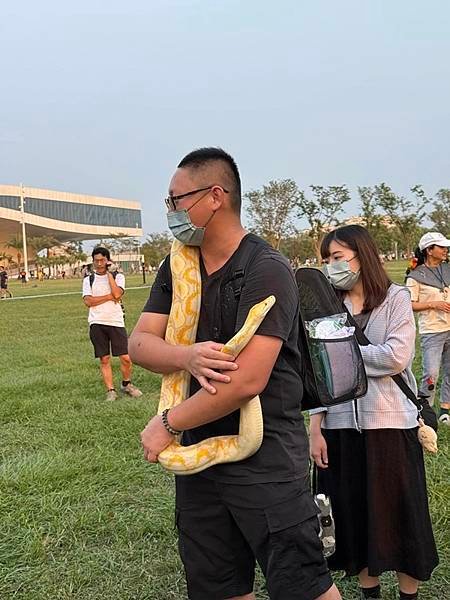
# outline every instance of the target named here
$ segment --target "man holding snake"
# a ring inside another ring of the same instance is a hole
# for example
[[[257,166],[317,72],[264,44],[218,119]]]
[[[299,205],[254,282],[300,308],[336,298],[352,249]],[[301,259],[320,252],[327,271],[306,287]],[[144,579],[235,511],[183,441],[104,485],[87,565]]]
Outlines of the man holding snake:
[[[239,427],[239,408],[259,394],[265,432],[261,446],[255,454],[238,462],[214,465],[198,474],[176,477],[176,513],[180,553],[185,569],[190,600],[253,600],[254,567],[257,560],[265,576],[271,600],[339,600],[340,596],[331,579],[318,536],[317,510],[309,490],[308,440],[300,409],[302,385],[298,344],[298,291],[292,271],[286,259],[262,240],[246,232],[240,222],[241,186],[238,168],[232,157],[219,148],[203,148],[192,152],[180,162],[170,183],[167,203],[169,228],[182,244],[200,247],[201,304],[196,343],[189,346],[171,345],[164,341],[171,304],[172,278],[169,257],[161,265],[144,310],[130,339],[130,354],[134,362],[152,371],[164,374],[186,369],[191,375],[190,396],[183,402],[151,419],[141,435],[146,461],[157,462],[159,454],[173,442],[175,433],[183,432],[182,443],[189,446],[209,437],[237,434]],[[242,326],[250,308],[271,295],[278,299],[253,337],[237,358],[220,352],[224,345]],[[249,259],[242,265],[243,255]]]

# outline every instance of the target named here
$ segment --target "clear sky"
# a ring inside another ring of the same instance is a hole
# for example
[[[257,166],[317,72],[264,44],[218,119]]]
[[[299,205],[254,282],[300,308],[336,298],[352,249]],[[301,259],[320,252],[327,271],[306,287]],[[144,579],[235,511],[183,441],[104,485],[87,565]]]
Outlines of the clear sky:
[[[163,200],[173,169],[185,153],[198,146],[219,145],[236,157],[246,190],[258,188],[271,179],[294,178],[302,189],[311,184],[348,184],[354,197],[348,213],[357,211],[356,186],[387,182],[399,193],[420,182],[431,195],[441,187],[450,187],[450,2],[443,0],[224,0],[5,0],[0,3],[0,183],[27,185],[141,201],[145,233],[166,230]]]

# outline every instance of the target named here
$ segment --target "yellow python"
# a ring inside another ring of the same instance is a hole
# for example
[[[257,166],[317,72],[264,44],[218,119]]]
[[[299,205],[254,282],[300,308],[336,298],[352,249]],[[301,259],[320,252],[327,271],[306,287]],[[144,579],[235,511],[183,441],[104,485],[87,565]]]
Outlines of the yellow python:
[[[263,437],[263,421],[259,397],[255,396],[240,409],[239,435],[231,435],[209,438],[190,446],[181,446],[178,437],[164,450],[158,455],[158,461],[165,469],[178,475],[194,474],[216,464],[241,460],[255,453],[260,447]],[[175,240],[172,245],[170,261],[172,276],[172,304],[167,326],[165,339],[168,343],[176,345],[191,345],[195,342],[201,303],[201,278],[199,264],[199,251],[197,247],[186,246]],[[249,341],[274,303],[276,298],[270,295],[267,299],[252,307],[242,328],[223,348],[222,352],[237,356]],[[189,396],[190,373],[185,370],[163,375],[158,414],[180,403]]]

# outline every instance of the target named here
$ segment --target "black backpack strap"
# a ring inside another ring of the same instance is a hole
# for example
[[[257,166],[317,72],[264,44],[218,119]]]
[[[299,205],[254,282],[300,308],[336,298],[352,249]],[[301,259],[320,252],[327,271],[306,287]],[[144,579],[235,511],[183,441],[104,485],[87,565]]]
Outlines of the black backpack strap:
[[[214,325],[214,334],[213,339],[218,342],[222,337],[223,327],[225,323],[235,323],[236,318],[241,295],[246,283],[246,275],[251,265],[257,256],[269,246],[265,241],[252,234],[247,234],[246,238],[241,242],[241,246],[231,260],[217,291],[217,296],[215,304]]]
[[[412,389],[408,385],[400,373],[395,375],[391,375],[391,377],[404,394],[412,401],[417,408],[420,414],[423,408],[416,395]],[[351,314],[348,310],[344,304],[345,311],[347,312],[348,321],[355,329],[355,335],[359,344],[363,346],[371,345],[371,343],[362,330],[356,322]]]
[[[91,290],[95,279],[95,272],[93,272],[89,274],[89,281]],[[116,279],[118,272],[119,271],[114,271],[113,273],[112,271],[113,278]]]
[[[258,254],[269,245],[263,240],[252,234],[249,234],[243,249],[239,254],[237,264],[232,264],[229,277],[226,277],[222,286],[231,284],[234,293],[234,297],[238,302],[245,284],[245,276],[249,268]]]

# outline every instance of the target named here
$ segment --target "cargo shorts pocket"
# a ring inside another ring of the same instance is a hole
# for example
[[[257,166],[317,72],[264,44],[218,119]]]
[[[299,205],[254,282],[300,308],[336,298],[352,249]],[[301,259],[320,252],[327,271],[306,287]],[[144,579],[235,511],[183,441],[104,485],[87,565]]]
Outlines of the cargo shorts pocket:
[[[323,555],[321,542],[319,536],[318,508],[310,494],[306,492],[301,495],[288,501],[270,507],[265,510],[269,535],[268,545],[267,584],[271,597],[284,600],[294,598],[303,599],[317,597],[331,585],[327,565]]]
[[[287,543],[296,544],[302,536],[301,532],[303,523],[310,521],[317,526],[317,535],[319,530],[319,526],[317,516],[319,512],[318,508],[309,492],[305,492],[298,496],[265,509],[265,514],[269,533],[273,540],[283,544]]]

